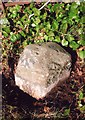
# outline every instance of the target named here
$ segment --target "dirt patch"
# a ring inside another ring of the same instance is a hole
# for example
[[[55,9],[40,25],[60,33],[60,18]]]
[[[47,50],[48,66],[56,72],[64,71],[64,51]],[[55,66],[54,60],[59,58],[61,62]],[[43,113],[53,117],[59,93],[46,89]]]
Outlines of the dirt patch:
[[[19,56],[13,55],[14,56],[9,55],[8,59],[6,58],[3,59],[3,73],[2,77],[3,93],[3,119],[6,120],[32,120],[36,119],[43,120],[43,119],[50,120],[58,119],[77,120],[84,120],[85,116],[85,113],[82,111],[81,110],[79,106],[79,101],[81,102],[82,106],[85,104],[85,100],[84,96],[80,101],[79,98],[79,92],[82,92],[85,96],[85,65],[83,64],[81,64],[81,60],[78,58],[74,52],[70,52],[72,53],[73,63],[71,74],[69,78],[66,82],[64,82],[62,86],[59,86],[57,90],[55,88],[53,94],[49,95],[48,97],[38,101],[25,93],[22,91],[17,87],[15,85],[14,75],[15,71]],[[65,115],[63,115],[66,109],[68,110],[68,109],[70,110],[69,115],[63,116]]]

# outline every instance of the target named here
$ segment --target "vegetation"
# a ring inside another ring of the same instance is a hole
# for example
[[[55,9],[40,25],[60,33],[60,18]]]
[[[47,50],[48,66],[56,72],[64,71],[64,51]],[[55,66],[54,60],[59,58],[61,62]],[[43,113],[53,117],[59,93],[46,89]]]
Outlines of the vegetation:
[[[59,43],[61,43],[63,47],[64,46],[68,47],[68,46],[74,50],[76,50],[81,47],[85,46],[84,30],[85,16],[85,2],[81,2],[80,4],[74,2],[72,3],[66,4],[62,3],[62,4],[57,3],[53,4],[49,4],[41,10],[39,10],[43,3],[39,5],[32,3],[28,6],[23,6],[17,5],[13,7],[9,7],[5,10],[6,14],[4,18],[2,19],[1,20],[3,25],[2,28],[2,32],[5,39],[2,44],[6,44],[8,49],[15,50],[13,49],[15,45],[19,47],[20,46],[21,46],[25,47],[27,44],[34,43],[44,42],[51,41]],[[85,58],[85,50],[81,49],[83,50],[78,51],[78,55],[83,59]],[[17,52],[20,50],[16,47],[15,51]],[[34,13],[34,17],[33,15],[30,19],[29,16]],[[7,53],[2,53],[5,54]],[[5,50],[4,52],[6,52]]]
[[[82,59],[84,63],[85,57],[85,39],[84,34],[85,34],[84,30],[85,18],[85,2],[78,3],[72,2],[74,3],[50,3],[41,10],[38,9],[43,5],[43,3],[39,4],[32,3],[29,5],[17,5],[13,7],[9,7],[5,8],[4,14],[0,21],[2,26],[2,42],[3,70],[3,81],[4,79],[3,86],[3,106],[5,106],[3,110],[3,120],[12,120],[10,119],[17,120],[33,119],[45,120],[43,119],[50,120],[54,120],[69,119],[73,120],[78,118],[79,119],[84,120],[85,114],[85,84],[84,86],[85,80],[85,68],[84,70],[85,64],[83,65],[82,66],[79,60]],[[17,64],[17,60],[14,60],[18,58],[14,56],[19,56],[23,48],[29,44],[45,42],[49,42],[47,41],[52,41],[57,43],[68,49],[70,48],[72,51],[72,55],[73,53],[72,59],[74,59],[75,58],[74,53],[76,52],[78,56],[76,56],[77,63],[74,62],[75,66],[72,71],[71,76],[69,79],[61,88],[62,94],[61,92],[58,96],[54,94],[53,99],[51,95],[51,97],[42,101],[35,101],[33,98],[26,99],[27,96],[14,87],[12,82],[14,81],[14,65]],[[23,98],[28,101],[27,103],[23,103],[25,107],[24,109],[23,105],[19,102],[23,101]],[[29,17],[29,16],[33,14],[35,14],[33,16]],[[30,99],[31,99],[31,103],[29,103]],[[29,107],[31,104],[31,108]],[[21,97],[24,96],[26,97]]]

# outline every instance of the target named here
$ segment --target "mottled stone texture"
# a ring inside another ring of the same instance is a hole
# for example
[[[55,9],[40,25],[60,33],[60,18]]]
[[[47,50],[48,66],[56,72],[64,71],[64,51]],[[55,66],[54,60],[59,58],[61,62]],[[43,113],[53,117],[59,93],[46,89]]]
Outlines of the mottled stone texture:
[[[18,87],[19,85],[19,88],[33,97],[37,99],[41,99],[46,96],[50,91],[51,94],[51,91],[54,87],[58,85],[58,83],[63,81],[67,79],[68,78],[70,74],[71,60],[71,56],[61,47],[57,44],[56,43],[48,42],[49,43],[35,44],[31,44],[26,47],[22,53],[20,57],[16,71],[15,78],[15,82]]]

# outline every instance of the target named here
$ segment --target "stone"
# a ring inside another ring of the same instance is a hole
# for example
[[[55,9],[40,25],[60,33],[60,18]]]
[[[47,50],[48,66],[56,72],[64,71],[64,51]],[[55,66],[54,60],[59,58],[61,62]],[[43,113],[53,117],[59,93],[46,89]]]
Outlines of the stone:
[[[31,96],[37,99],[37,100],[42,99],[49,93],[51,93],[52,89],[55,87],[61,82],[65,80],[70,76],[71,66],[71,57],[69,53],[67,52],[60,46],[56,43],[52,42],[45,42],[47,43],[35,44],[31,44],[26,47],[21,54],[20,57],[16,70],[15,77],[15,82],[18,87],[25,92]]]

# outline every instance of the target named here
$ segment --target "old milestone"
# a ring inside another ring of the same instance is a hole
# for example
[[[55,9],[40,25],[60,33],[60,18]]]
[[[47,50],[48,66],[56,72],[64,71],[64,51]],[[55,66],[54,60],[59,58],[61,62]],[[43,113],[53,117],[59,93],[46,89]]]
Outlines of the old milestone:
[[[35,44],[31,44],[26,47],[21,54],[20,57],[17,67],[15,75],[15,82],[18,87],[25,92],[31,96],[37,99],[41,99],[45,97],[48,93],[51,93],[51,90],[55,87],[57,87],[58,83],[63,83],[61,82],[65,80],[70,76],[71,66],[71,57],[69,53],[67,52],[60,46],[56,43],[50,42],[45,42],[47,43]]]

